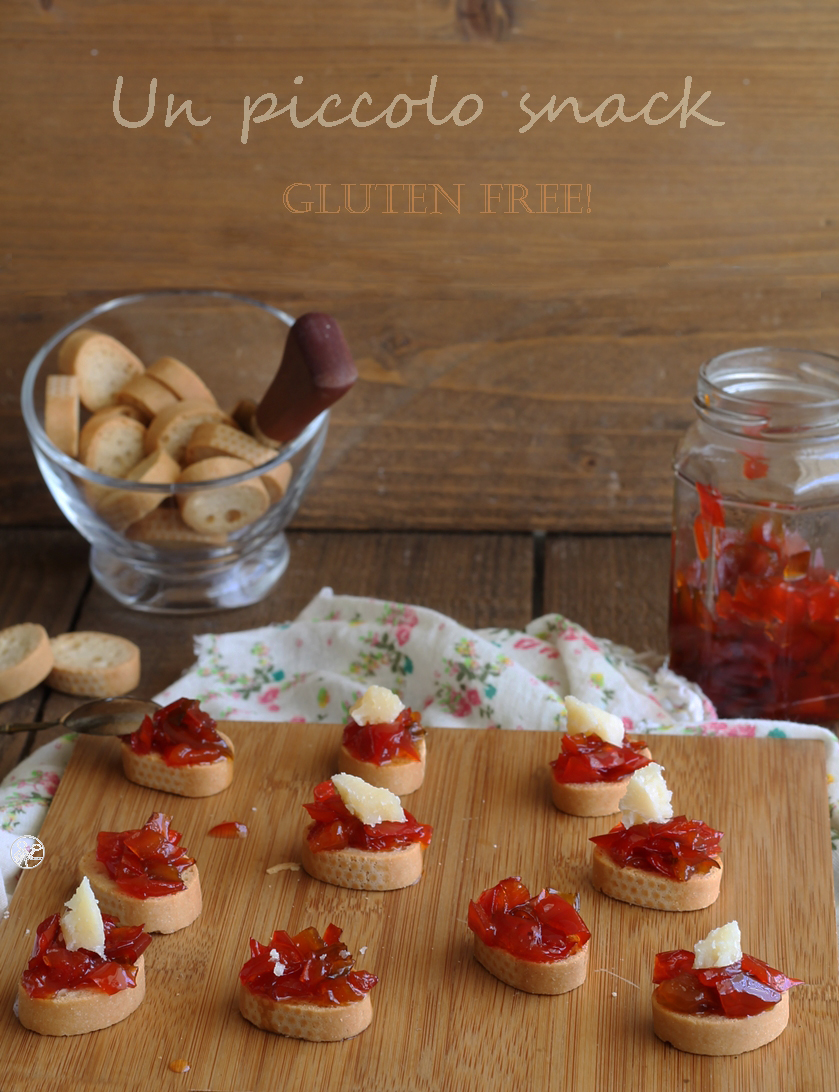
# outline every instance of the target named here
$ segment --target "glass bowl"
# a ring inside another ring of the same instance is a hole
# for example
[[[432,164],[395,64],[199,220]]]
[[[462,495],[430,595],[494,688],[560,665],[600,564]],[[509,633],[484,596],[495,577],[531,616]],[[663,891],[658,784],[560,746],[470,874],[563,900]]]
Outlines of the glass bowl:
[[[158,291],[112,299],[80,316],[49,339],[30,361],[21,389],[22,410],[32,447],[42,476],[63,514],[91,545],[90,566],[95,580],[119,602],[134,609],[166,613],[197,612],[245,606],[261,600],[279,580],[288,563],[289,550],[284,530],[300,505],[323,449],[328,425],[328,410],[311,422],[301,434],[267,461],[227,477],[203,481],[153,485],[98,473],[58,448],[45,433],[46,377],[59,373],[58,350],[65,338],[75,330],[89,327],[118,339],[147,366],[164,356],[175,357],[198,374],[227,415],[242,399],[258,402],[277,373],[292,316],[261,302],[221,291]],[[268,494],[268,507],[250,522],[236,527],[236,506],[216,502],[236,494],[218,492],[244,484],[246,491]],[[226,515],[212,533],[199,532],[183,523],[189,505],[207,502]],[[82,407],[81,424],[91,415]],[[143,516],[125,524],[141,511]]]

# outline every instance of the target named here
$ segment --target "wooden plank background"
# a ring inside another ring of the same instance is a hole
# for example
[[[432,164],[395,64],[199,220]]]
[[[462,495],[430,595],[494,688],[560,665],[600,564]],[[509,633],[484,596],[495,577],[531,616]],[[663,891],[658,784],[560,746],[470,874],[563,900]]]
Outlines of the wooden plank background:
[[[670,452],[688,419],[697,366],[715,351],[762,342],[839,350],[837,35],[839,15],[830,0],[786,2],[602,0],[569,7],[542,0],[397,0],[388,4],[327,0],[314,9],[284,0],[170,4],[157,0],[8,0],[0,30],[0,133],[6,153],[0,184],[0,326],[4,347],[0,429],[2,524],[62,525],[27,449],[15,397],[25,363],[44,338],[89,305],[124,291],[161,286],[220,287],[248,293],[295,311],[323,307],[338,315],[360,364],[362,380],[337,410],[321,470],[296,522],[300,528],[666,532],[670,515]],[[468,92],[482,95],[485,112],[472,125],[433,127],[419,113],[404,128],[293,128],[285,117],[254,127],[246,146],[239,139],[244,95],[299,93],[304,116],[335,92],[347,103],[367,89],[379,111],[399,92],[424,97],[432,74],[438,75],[437,117]],[[364,183],[463,183],[461,215],[291,214],[281,203],[286,185]],[[726,125],[576,124],[567,112],[522,134],[518,101],[526,88],[535,107],[574,94],[586,113],[617,92],[634,113],[658,90],[678,102],[687,75],[693,78],[692,103],[707,89],[703,112]],[[591,214],[550,216],[479,212],[480,185],[489,182],[590,184]],[[111,112],[117,76],[123,76],[122,113],[142,118],[151,78],[159,80],[155,116],[142,129],[121,128]],[[164,110],[170,93],[211,123],[192,128],[182,115],[167,129]]]

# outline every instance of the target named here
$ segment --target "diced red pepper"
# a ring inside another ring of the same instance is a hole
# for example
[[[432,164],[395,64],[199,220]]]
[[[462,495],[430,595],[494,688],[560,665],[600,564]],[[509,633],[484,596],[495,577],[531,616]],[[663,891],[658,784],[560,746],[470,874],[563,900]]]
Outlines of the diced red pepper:
[[[160,754],[169,766],[200,765],[211,764],[232,756],[231,747],[216,731],[216,721],[201,709],[197,700],[182,698],[146,717],[137,731],[121,738],[135,753],[143,755],[153,752]]]
[[[829,721],[839,720],[839,581],[799,533],[786,528],[779,513],[758,517],[747,530],[725,528],[716,532],[716,552],[709,569],[710,531],[720,527],[719,497],[705,486],[697,486],[701,505],[695,529],[697,562],[691,562],[674,571],[670,607],[670,668],[699,683],[722,716]]]
[[[340,941],[341,929],[330,923],[322,938],[312,926],[293,937],[283,930],[274,931],[270,945],[263,945],[251,937],[250,944],[251,957],[240,971],[240,979],[252,993],[277,1001],[291,999],[324,1006],[358,1001],[378,982],[377,976],[368,972],[353,970],[354,960],[348,948]]]
[[[619,867],[631,867],[660,874],[679,881],[685,881],[695,874],[704,874],[720,866],[716,858],[719,854],[722,833],[709,827],[703,822],[679,816],[662,823],[650,822],[627,827],[620,823],[606,834],[592,837],[591,841],[605,852]]]
[[[181,834],[171,829],[171,817],[155,811],[142,828],[120,832],[100,832],[97,839],[97,857],[121,890],[140,899],[167,895],[186,888],[180,875],[195,863],[180,845]]]
[[[532,898],[519,877],[508,877],[470,902],[467,921],[470,929],[487,945],[500,947],[519,958],[533,962],[554,962],[578,952],[590,938],[591,934],[580,916],[573,897],[560,894],[550,889],[544,889]]]
[[[420,714],[405,707],[393,722],[359,725],[351,717],[344,729],[342,742],[352,756],[358,760],[381,766],[387,765],[396,760],[421,761],[417,745],[426,733],[420,722]]]
[[[63,989],[97,988],[110,995],[124,989],[136,987],[136,963],[151,941],[151,937],[143,931],[143,926],[120,926],[116,918],[106,914],[102,914],[105,936],[104,957],[85,949],[68,950],[60,927],[60,916],[57,912],[41,922],[37,928],[32,955],[22,976],[22,985],[31,998],[50,998]]]
[[[551,764],[554,779],[561,784],[578,783],[613,782],[631,774],[649,763],[650,759],[641,753],[646,747],[645,741],[627,738],[622,746],[612,744],[593,734],[564,735],[561,744],[561,753]]]
[[[418,823],[412,815],[405,810],[405,822],[387,821],[368,827],[350,813],[331,781],[325,781],[314,788],[314,803],[303,805],[314,821],[306,835],[311,849],[315,852],[351,847],[372,850],[389,850],[406,847],[418,842],[426,846],[431,842],[432,826]]]
[[[655,996],[663,1006],[673,1011],[695,1015],[710,1014],[737,1018],[751,1016],[769,1010],[781,999],[782,993],[801,982],[790,978],[752,956],[744,954],[739,962],[720,968],[694,969],[694,952],[677,950],[658,954],[655,959],[653,980],[657,985]]]

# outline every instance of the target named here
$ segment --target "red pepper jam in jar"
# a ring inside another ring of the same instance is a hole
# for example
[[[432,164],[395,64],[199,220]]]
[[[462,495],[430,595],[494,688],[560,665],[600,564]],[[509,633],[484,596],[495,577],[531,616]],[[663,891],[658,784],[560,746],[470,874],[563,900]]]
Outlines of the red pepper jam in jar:
[[[669,634],[671,669],[698,683],[724,717],[758,717],[830,723],[839,719],[839,358],[811,351],[757,348],[738,350],[714,358],[701,366],[694,405],[698,416],[676,450]]]

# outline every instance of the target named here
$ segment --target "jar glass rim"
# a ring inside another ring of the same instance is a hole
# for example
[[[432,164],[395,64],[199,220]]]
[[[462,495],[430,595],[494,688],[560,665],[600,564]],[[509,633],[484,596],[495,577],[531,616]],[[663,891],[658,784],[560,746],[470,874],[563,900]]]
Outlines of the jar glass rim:
[[[808,433],[817,434],[839,434],[839,357],[819,351],[789,348],[753,347],[726,352],[704,362],[700,367],[694,404],[699,416],[710,424],[725,431],[765,436]]]

